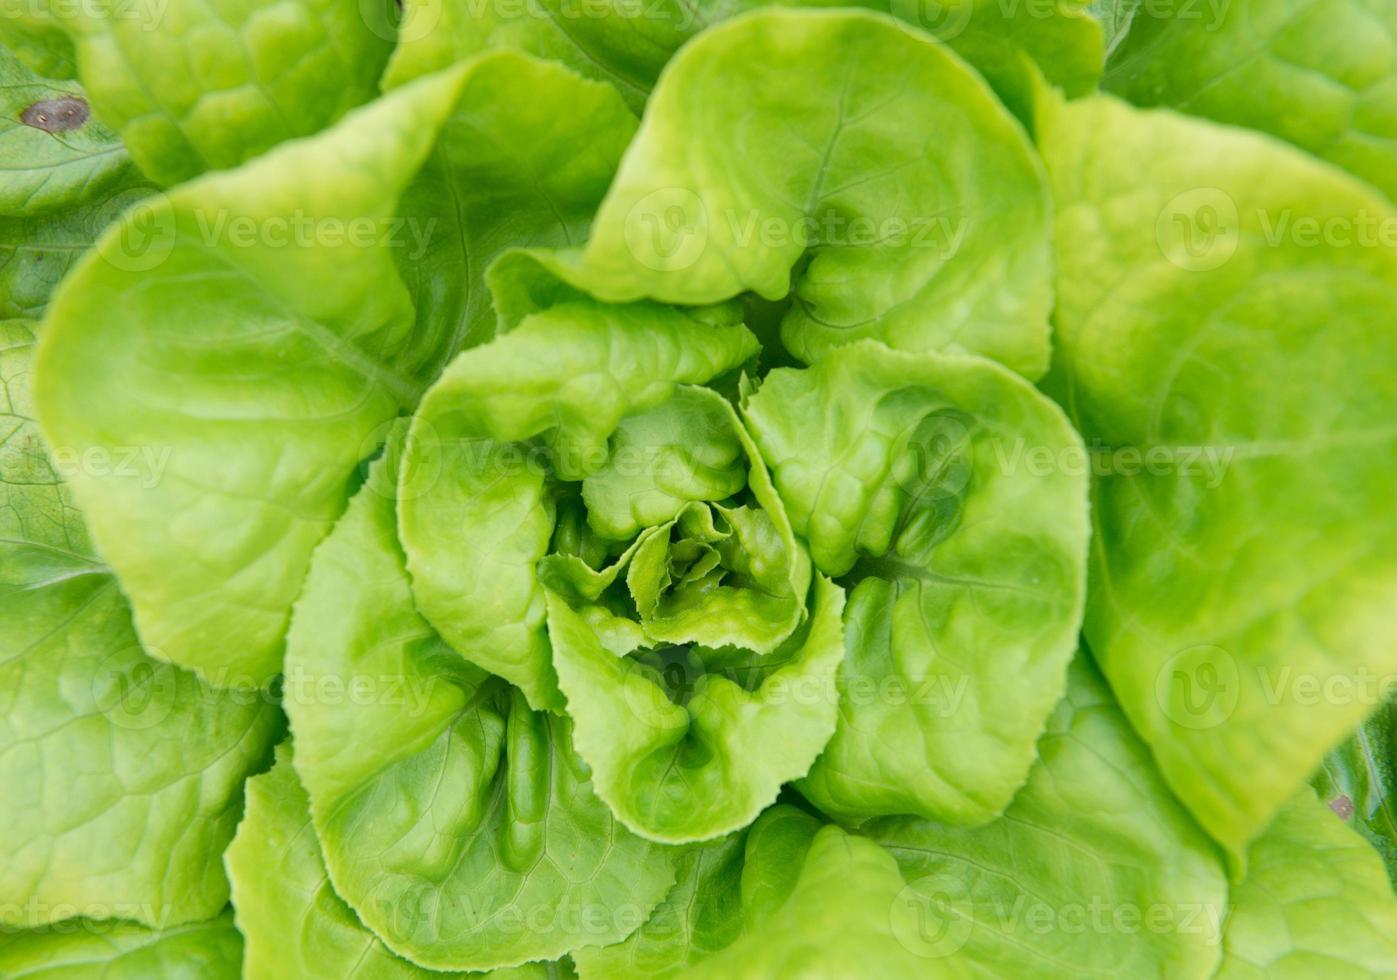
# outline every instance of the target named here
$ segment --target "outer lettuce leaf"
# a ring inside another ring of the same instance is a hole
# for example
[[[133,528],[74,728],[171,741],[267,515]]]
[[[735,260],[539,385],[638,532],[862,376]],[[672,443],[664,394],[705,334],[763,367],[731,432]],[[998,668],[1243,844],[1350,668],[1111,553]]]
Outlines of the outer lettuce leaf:
[[[1369,718],[1341,745],[1328,756],[1312,780],[1313,785],[1330,808],[1371,844],[1383,858],[1390,878],[1397,882],[1397,753],[1397,732],[1393,729],[1397,720],[1397,705],[1388,702]]]
[[[1058,408],[1014,374],[982,358],[897,352],[863,341],[819,360],[808,370],[773,370],[743,410],[797,531],[809,543],[815,565],[853,589],[846,617],[848,657],[840,670],[841,716],[838,730],[801,789],[827,813],[850,821],[880,814],[912,813],[957,823],[980,823],[1000,813],[1027,776],[1044,722],[1063,691],[1082,613],[1087,546],[1087,463],[1079,440]]]
[[[310,817],[309,800],[293,769],[289,742],[278,749],[276,767],[249,781],[247,814],[225,858],[233,886],[238,926],[245,940],[243,980],[294,976],[300,980],[425,980],[483,976],[479,974],[445,974],[425,969],[394,955],[333,891]],[[565,963],[548,963],[490,972],[491,980],[548,980],[572,975]]]
[[[622,942],[605,947],[579,950],[574,956],[580,976],[587,980],[656,980],[681,973],[685,968],[733,943],[742,933],[741,892],[744,854],[747,835],[744,831],[684,849],[678,862],[676,883],[664,901],[644,924]]]
[[[1129,718],[1153,751],[1171,787],[1240,867],[1245,848],[1332,748],[1380,702],[1379,680],[1396,672],[1397,528],[1388,487],[1397,463],[1397,344],[1388,312],[1397,307],[1397,252],[1363,245],[1363,222],[1397,222],[1390,206],[1358,181],[1266,138],[1160,112],[1144,113],[1103,97],[1044,108],[1038,123],[1057,198],[1058,354],[1052,388],[1106,464],[1094,487],[1094,547],[1085,635]],[[1302,219],[1331,230],[1314,239],[1302,235]]]
[[[1273,824],[1248,849],[1248,876],[1232,889],[1223,943],[1223,961],[1216,980],[1331,976],[1360,977],[1397,976],[1397,905],[1383,866],[1367,843],[1318,802],[1310,788],[1306,788],[1281,808]]]
[[[1136,18],[1126,39],[1113,56],[1103,87],[1141,106],[1166,106],[1219,121],[1270,132],[1367,180],[1397,200],[1397,8],[1383,0],[1231,0],[1202,3],[1174,0]]]
[[[87,203],[52,213],[21,216],[0,216],[0,318],[37,318],[42,316],[51,295],[64,276],[97,241],[103,231],[129,207],[148,197],[156,189],[132,167],[103,191],[92,195]],[[132,242],[139,244],[145,231],[137,226]]]
[[[70,923],[71,928],[53,928],[7,934],[0,932],[0,976],[30,980],[89,980],[95,976],[107,980],[240,980],[243,941],[228,912],[215,919],[154,931],[126,922],[94,922]]]
[[[75,82],[46,79],[25,68],[10,51],[0,46],[0,171],[5,175],[0,187],[0,215],[15,216],[45,213],[87,202],[128,180],[133,166],[119,139],[112,132],[91,117],[83,90]]]
[[[436,337],[413,331],[413,310],[383,230],[456,98],[462,75],[431,78],[360,110],[320,137],[284,146],[242,168],[188,184],[130,210],[66,280],[50,310],[41,352],[36,401],[49,441],[67,453],[113,453],[129,465],[83,469],[72,482],[100,549],[123,580],[143,640],[152,654],[195,669],[217,684],[262,683],[278,672],[290,606],[301,586],[311,550],[346,504],[359,461],[376,450],[388,421],[414,403],[428,381]],[[314,231],[304,236],[287,231],[287,216],[300,214]],[[370,238],[344,233],[348,221],[372,223]],[[233,228],[257,228],[250,241]]]
[[[579,301],[527,317],[515,330],[458,357],[428,393],[414,419],[404,459],[400,497],[401,533],[419,609],[445,639],[469,660],[519,686],[536,709],[561,707],[544,627],[545,596],[534,567],[551,549],[556,511],[548,474],[578,482],[603,467],[608,457],[608,440],[626,414],[660,405],[682,384],[699,384],[738,367],[757,353],[756,339],[740,325],[713,325],[659,306],[610,307]]]
[[[318,0],[253,0],[235,5],[176,0],[72,4],[54,0],[38,0],[15,12],[0,37],[42,39],[32,67],[59,70],[68,57],[52,39],[55,31],[67,32],[75,52],[77,72],[100,119],[119,133],[142,171],[164,187],[208,171],[236,166],[285,140],[313,134],[377,93],[377,81],[395,37],[385,21],[386,6]]]
[[[1108,61],[1128,35],[1135,16],[1141,5],[1141,0],[1093,0],[1089,7],[1092,16],[1100,22],[1104,39],[1106,56]]]
[[[869,336],[911,350],[951,349],[986,354],[1029,376],[1041,375],[1048,361],[1048,205],[1042,172],[1020,128],[978,76],[945,47],[883,16],[857,11],[770,10],[753,13],[706,31],[671,61],[581,251],[533,257],[566,283],[611,303],[650,298],[686,305],[722,301],[750,289],[770,300],[793,294],[780,331],[787,348],[806,361],[839,344]]]
[[[890,855],[870,840],[850,835],[790,806],[778,806],[764,813],[747,834],[741,883],[742,937],[684,974],[686,978],[852,977],[857,976],[911,977],[927,974],[927,964],[899,940],[897,904],[906,888]]]
[[[559,957],[576,948],[619,941],[639,924],[673,884],[675,852],[627,833],[593,793],[587,766],[573,753],[569,721],[529,709],[521,693],[464,661],[445,645],[415,610],[394,520],[395,466],[403,433],[400,429],[348,511],[315,556],[288,642],[286,704],[297,740],[296,766],[309,793],[312,813],[334,888],[392,951],[433,969],[485,969]]]
[[[73,80],[76,76],[76,54],[71,38],[59,25],[57,20],[48,16],[46,6],[25,10],[26,16],[21,16],[18,8],[6,12],[11,15],[0,20],[0,45],[9,49],[25,67],[36,74],[52,79]]]
[[[482,274],[498,254],[511,247],[561,247],[580,244],[638,123],[612,88],[581,78],[559,66],[503,50],[474,60],[466,76],[461,95],[424,167],[402,196],[399,210],[414,247],[394,250],[416,308],[419,334],[443,337],[432,345],[441,353],[432,375],[457,351],[489,339],[495,333],[495,318]]]
[[[1170,794],[1144,746],[1132,732],[1094,669],[1081,657],[1073,664],[1068,695],[1058,706],[1039,745],[1040,762],[1003,817],[980,828],[958,828],[905,817],[874,820],[866,833],[890,850],[909,884],[894,912],[898,938],[920,956],[926,973],[991,977],[1078,978],[1088,976],[1208,977],[1218,962],[1220,933],[1227,900],[1226,874],[1216,849]]]
[[[447,66],[457,59],[491,47],[513,47],[558,60],[587,75],[610,83],[638,110],[643,104],[663,67],[681,45],[701,30],[745,11],[769,5],[758,0],[653,0],[643,3],[609,0],[581,7],[566,0],[538,0],[481,7],[464,0],[412,0],[406,6],[406,20],[385,81],[392,84]],[[946,42],[980,71],[1011,106],[1026,92],[1022,54],[1030,55],[1053,82],[1075,95],[1091,87],[1100,73],[1103,58],[1102,31],[1077,2],[1006,4],[997,0],[965,0],[961,2],[882,0],[854,3],[818,0],[778,6],[859,6],[890,13]]]
[[[211,917],[227,903],[228,887],[217,858],[231,837],[241,808],[241,784],[246,775],[265,763],[280,722],[277,712],[255,692],[217,692],[183,671],[151,659],[141,649],[113,574],[97,558],[62,475],[72,460],[53,465],[42,447],[30,404],[31,324],[0,320],[0,609],[0,826],[5,855],[0,861],[0,926],[36,926],[76,916],[127,918],[159,927]]]

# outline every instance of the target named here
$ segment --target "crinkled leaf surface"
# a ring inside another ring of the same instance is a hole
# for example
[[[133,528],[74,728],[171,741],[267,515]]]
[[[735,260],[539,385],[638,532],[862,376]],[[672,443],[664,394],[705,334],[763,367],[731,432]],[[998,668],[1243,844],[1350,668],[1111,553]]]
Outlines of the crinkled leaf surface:
[[[1218,961],[1220,932],[1228,898],[1226,877],[1220,854],[1162,782],[1145,746],[1135,737],[1096,671],[1083,656],[1073,663],[1068,694],[1056,709],[1039,744],[1040,761],[1004,816],[979,828],[958,828],[907,817],[878,819],[865,832],[892,852],[908,884],[894,913],[898,936],[922,961],[927,974],[936,976],[943,965],[967,976],[1064,978],[1099,977],[1209,977]]]
[[[8,50],[0,46],[0,215],[13,216],[47,213],[81,204],[130,178],[131,161],[116,135],[92,117],[83,89],[75,82],[46,79],[30,71]]]
[[[1051,387],[1101,460],[1094,485],[1092,577],[1085,629],[1090,645],[1132,723],[1152,749],[1172,789],[1240,865],[1246,844],[1380,699],[1377,681],[1396,671],[1397,527],[1389,489],[1397,458],[1397,337],[1389,327],[1397,299],[1397,253],[1363,237],[1364,223],[1397,220],[1383,199],[1353,179],[1269,138],[1099,97],[1047,108],[1038,117],[1040,137],[1057,201],[1057,361]],[[1332,230],[1311,239],[1304,222]]]
[[[250,0],[237,4],[214,4],[198,0],[142,0],[72,4],[54,0],[37,0],[14,12],[15,23],[4,32],[10,36],[63,30],[75,48],[77,71],[101,120],[118,132],[143,172],[165,187],[210,170],[236,166],[281,142],[315,133],[376,94],[378,79],[395,37],[384,16],[388,5],[320,0]],[[47,61],[58,61],[50,45]]]
[[[239,929],[245,940],[243,980],[275,980],[292,975],[300,980],[421,980],[478,977],[482,974],[445,974],[425,969],[393,954],[374,933],[367,929],[332,889],[310,815],[309,800],[293,768],[289,742],[278,749],[275,768],[248,781],[248,811],[226,856]],[[491,980],[550,980],[571,975],[564,963],[541,963],[488,973]]]
[[[587,75],[612,84],[636,109],[642,106],[664,65],[681,45],[703,29],[748,10],[770,5],[756,0],[652,0],[643,4],[618,0],[581,4],[565,0],[531,0],[481,7],[462,0],[408,0],[404,27],[386,77],[389,84],[444,67],[464,56],[492,47],[518,48],[562,62]],[[859,6],[892,14],[946,42],[979,70],[1010,105],[1027,90],[1020,55],[1029,54],[1054,82],[1075,94],[1092,85],[1102,69],[1102,30],[1075,0],[1030,4],[983,0],[919,0],[872,0],[856,3],[817,1],[778,6]]]
[[[514,247],[566,247],[580,244],[638,123],[612,88],[580,77],[562,67],[508,50],[476,58],[467,72],[461,94],[423,168],[404,193],[400,203],[400,246],[393,251],[415,305],[419,334],[442,337],[431,345],[440,352],[433,374],[457,351],[489,339],[495,333],[495,317],[483,273],[497,254]]]
[[[1397,200],[1397,8],[1383,0],[1230,0],[1205,3],[1171,0],[1136,18],[1123,44],[1114,52],[1103,87],[1139,105],[1169,107],[1222,122],[1262,130],[1286,140],[1367,180]]]
[[[402,469],[401,530],[418,607],[445,639],[469,660],[519,686],[536,709],[561,706],[544,628],[544,591],[534,567],[550,550],[556,512],[550,476],[578,482],[605,466],[609,437],[627,414],[663,403],[679,384],[700,384],[736,368],[756,354],[756,340],[743,326],[707,324],[676,310],[645,304],[615,308],[592,302],[573,302],[535,314],[489,344],[461,353],[425,397],[413,421]]]
[[[95,553],[62,475],[79,461],[51,462],[42,446],[29,398],[32,324],[0,320],[0,608],[0,832],[6,842],[0,864],[0,925],[33,926],[77,916],[126,918],[158,926],[211,917],[225,904],[229,890],[217,858],[231,837],[241,808],[243,778],[266,761],[279,724],[277,712],[256,691],[218,692],[200,683],[193,675],[148,657],[141,649],[115,578]]]
[[[907,890],[890,854],[869,839],[851,835],[790,806],[779,806],[765,812],[746,834],[741,881],[742,937],[683,975],[694,978],[844,977],[867,976],[908,977],[929,974],[928,966],[899,934],[902,923],[896,908]]]
[[[36,398],[45,433],[60,450],[124,461],[77,472],[72,483],[102,553],[121,577],[147,649],[223,685],[264,682],[278,671],[290,605],[300,590],[310,552],[348,501],[356,466],[379,446],[387,422],[413,404],[427,383],[439,336],[414,331],[413,310],[385,234],[403,188],[421,164],[456,97],[461,74],[425,79],[356,112],[324,135],[287,145],[237,170],[216,174],[141,203],[114,226],[67,280],[51,307],[41,351]],[[287,227],[290,215],[301,215],[300,231]]]
[[[579,950],[574,956],[582,980],[656,980],[681,974],[686,968],[729,945],[741,935],[741,891],[746,835],[743,831],[683,850],[678,861],[676,883],[664,900],[642,926],[620,943],[605,947]]]
[[[706,31],[673,59],[648,104],[644,119],[581,251],[535,255],[553,274],[604,301],[626,302],[645,297],[676,303],[711,303],[751,290],[769,299],[793,296],[781,328],[786,347],[804,360],[854,339],[872,336],[898,348],[968,350],[988,355],[1031,377],[1043,373],[1048,362],[1048,205],[1042,172],[1019,126],[975,72],[943,45],[884,16],[858,11],[782,10],[751,13]]]
[[[1247,877],[1233,888],[1223,941],[1223,961],[1216,980],[1258,980],[1262,978],[1349,977],[1397,977],[1397,903],[1381,861],[1365,841],[1342,823],[1306,788],[1280,809],[1273,824],[1249,846]]]
[[[559,682],[575,724],[578,750],[594,770],[597,791],[624,824],[651,838],[677,842],[709,839],[745,826],[775,799],[782,784],[805,774],[834,731],[837,699],[833,692],[835,673],[844,653],[841,625],[843,591],[821,576],[814,581],[808,624],[770,657],[778,663],[768,668],[762,660],[745,662],[752,679],[745,685],[741,669],[732,678],[702,662],[667,672],[668,660],[657,668],[646,661],[617,656],[586,620],[555,594],[548,597],[548,625]],[[671,692],[675,678],[682,693]]]
[[[1397,746],[1397,706],[1388,701],[1367,719],[1347,740],[1327,756],[1311,782],[1329,808],[1369,842],[1383,858],[1390,878],[1397,882],[1397,754],[1393,754]]]
[[[811,368],[773,370],[743,410],[798,534],[808,541],[816,567],[852,588],[846,619],[847,658],[840,671],[841,724],[801,789],[827,813],[854,820],[877,814],[913,813],[960,823],[979,823],[999,813],[1027,776],[1044,722],[1064,689],[1066,669],[1076,646],[1085,590],[1087,463],[1079,440],[1058,408],[1016,375],[981,357],[899,353],[867,341],[825,356]]]
[[[0,976],[30,980],[152,980],[240,980],[243,941],[229,912],[213,919],[155,931],[130,923],[117,921],[70,923],[70,928],[53,928],[0,934]]]
[[[580,947],[616,942],[638,926],[674,883],[676,852],[626,832],[593,792],[587,767],[572,749],[570,722],[551,713],[531,711],[521,693],[462,660],[416,612],[394,521],[394,466],[401,453],[396,439],[315,557],[288,642],[285,704],[296,736],[296,765],[311,799],[314,820],[334,888],[392,951],[433,969],[483,969],[553,959]]]

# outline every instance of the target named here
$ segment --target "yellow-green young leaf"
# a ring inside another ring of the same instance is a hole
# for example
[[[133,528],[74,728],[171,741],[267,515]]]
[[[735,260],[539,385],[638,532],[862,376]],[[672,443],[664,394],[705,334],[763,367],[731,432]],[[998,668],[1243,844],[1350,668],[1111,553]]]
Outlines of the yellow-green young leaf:
[[[279,746],[275,768],[248,781],[246,814],[225,857],[232,886],[237,925],[245,942],[243,980],[279,980],[289,976],[301,980],[447,980],[560,980],[573,974],[565,962],[534,964],[482,974],[438,973],[394,955],[333,891],[311,819],[308,799],[293,767],[290,742]]]
[[[847,657],[840,670],[840,726],[800,789],[828,814],[853,821],[880,814],[915,814],[956,823],[979,823],[1000,813],[1027,776],[1044,723],[1063,691],[1082,616],[1087,548],[1087,461],[1079,439],[1058,408],[1017,375],[981,357],[897,352],[865,340],[825,356],[808,369],[775,369],[744,403],[744,414],[797,532],[808,543],[815,566],[852,589],[846,616]]]
[[[737,14],[770,5],[759,0],[651,0],[643,4],[619,0],[589,3],[584,9],[569,0],[537,0],[479,5],[466,0],[407,0],[404,25],[384,82],[390,86],[443,67],[486,48],[514,47],[560,61],[589,76],[612,84],[634,108],[641,109],[662,68],[682,45],[700,31]],[[856,6],[889,13],[947,43],[986,77],[1000,96],[1022,118],[1027,118],[1029,72],[1024,64],[1036,64],[1050,80],[1074,95],[1093,87],[1103,65],[1103,29],[1078,0],[1032,3],[1006,3],[1001,0],[866,0],[847,4],[836,0],[809,0],[780,6]]]
[[[444,643],[416,611],[394,519],[394,494],[405,426],[399,426],[342,520],[316,552],[289,638],[283,699],[296,739],[296,766],[310,797],[313,820],[335,890],[392,952],[435,970],[479,970],[556,959],[577,948],[619,941],[642,922],[674,883],[676,852],[630,834],[595,795],[586,764],[573,752],[569,720],[530,709],[520,691],[470,665]]]
[[[1223,961],[1215,980],[1266,980],[1272,978],[1397,976],[1397,904],[1382,863],[1369,844],[1346,826],[1306,788],[1281,808],[1272,824],[1248,849],[1246,877],[1233,887],[1223,941]]]
[[[812,586],[807,623],[766,658],[756,657],[728,666],[720,653],[657,645],[660,658],[618,657],[588,619],[555,594],[548,597],[548,624],[555,666],[573,723],[578,751],[593,769],[597,792],[624,824],[649,838],[673,842],[707,840],[743,827],[775,799],[782,784],[805,775],[835,729],[834,677],[844,652],[841,618],[844,597],[841,588],[819,575]]]
[[[60,927],[0,934],[0,976],[30,980],[160,980],[240,980],[243,942],[230,913],[225,912],[217,918],[156,931],[123,921],[75,921]]]
[[[161,186],[170,186],[204,172],[236,166],[284,141],[315,133],[376,94],[378,78],[395,36],[374,0],[360,4],[335,0],[252,0],[236,5],[215,5],[199,0],[139,0],[72,4],[57,0],[36,0],[8,13],[0,38],[19,49],[38,48],[28,60],[37,70],[73,67],[53,35],[65,32],[72,47],[77,76],[89,94],[98,118],[118,133],[143,171]]]
[[[159,927],[213,917],[227,902],[228,886],[217,858],[231,838],[241,809],[243,779],[266,762],[281,722],[275,708],[255,689],[220,693],[191,674],[148,656],[139,643],[115,577],[96,555],[63,477],[83,460],[47,457],[34,422],[29,395],[33,324],[0,320],[0,646],[0,834],[6,842],[0,864],[0,927],[33,927],[78,916],[127,919]]]
[[[898,349],[971,351],[989,356],[1032,378],[1044,373],[1048,363],[1049,211],[1044,176],[1021,128],[976,72],[944,45],[885,16],[866,12],[779,9],[750,13],[705,32],[674,56],[647,105],[644,119],[581,250],[527,253],[553,276],[610,303],[648,298],[685,305],[718,302],[750,290],[770,300],[792,297],[780,330],[787,348],[804,361],[860,337],[879,339]]]
[[[1092,574],[1085,633],[1127,715],[1154,753],[1170,786],[1240,867],[1246,848],[1338,742],[1381,702],[1383,680],[1397,671],[1397,523],[1389,489],[1397,461],[1397,344],[1389,312],[1397,306],[1397,253],[1374,236],[1397,223],[1397,212],[1365,184],[1270,138],[1160,111],[1142,112],[1106,96],[1047,106],[1039,114],[1040,141],[1057,197],[1057,362],[1048,386],[1086,437],[1094,457]]]
[[[402,469],[401,530],[418,607],[444,638],[467,659],[519,686],[536,709],[561,707],[544,627],[545,597],[535,566],[551,549],[556,513],[554,478],[577,482],[603,469],[609,453],[608,440],[627,414],[661,405],[683,384],[700,384],[739,367],[757,353],[756,339],[743,326],[710,324],[673,309],[645,304],[616,308],[585,300],[555,307],[526,318],[516,329],[457,357],[425,397],[413,421]]]
[[[1152,6],[1147,16],[1136,16],[1123,44],[1114,52],[1102,87],[1141,106],[1165,106],[1225,123],[1249,127],[1278,136],[1361,177],[1397,200],[1397,7],[1382,0],[1171,0]]]

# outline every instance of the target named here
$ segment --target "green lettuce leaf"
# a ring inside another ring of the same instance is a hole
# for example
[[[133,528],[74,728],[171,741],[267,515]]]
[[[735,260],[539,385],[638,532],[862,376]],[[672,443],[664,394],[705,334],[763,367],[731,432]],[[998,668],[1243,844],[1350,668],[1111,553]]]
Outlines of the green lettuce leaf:
[[[0,609],[0,835],[6,843],[0,865],[0,926],[36,926],[77,916],[130,919],[156,927],[213,917],[227,901],[228,885],[217,858],[231,838],[240,812],[244,777],[266,763],[280,724],[278,712],[256,691],[218,692],[186,672],[148,657],[137,640],[116,579],[96,555],[63,477],[77,467],[99,465],[99,460],[47,457],[33,419],[29,392],[33,339],[31,323],[0,320]]]
[[[215,919],[155,931],[127,922],[73,922],[66,927],[8,933],[0,930],[0,976],[30,980],[152,980],[240,980],[243,939],[234,924],[232,915],[226,912]]]
[[[741,936],[719,952],[700,961],[682,976],[696,980],[705,978],[836,977],[874,976],[905,977],[925,975],[927,967],[898,935],[900,921],[896,906],[906,887],[890,854],[872,841],[849,834],[791,806],[778,806],[764,813],[746,834],[740,890]]]
[[[675,303],[713,303],[750,290],[770,300],[792,297],[781,324],[782,339],[796,356],[806,361],[835,346],[869,336],[908,350],[948,349],[986,354],[1033,378],[1048,365],[1048,205],[1043,174],[1022,130],[976,73],[944,46],[883,16],[859,11],[779,10],[753,12],[704,32],[674,58],[647,105],[646,115],[581,250],[530,253],[551,275],[610,303],[649,298]]]
[[[290,743],[282,743],[273,770],[249,780],[247,813],[225,858],[233,888],[237,925],[245,940],[243,980],[274,980],[292,975],[300,980],[425,980],[484,976],[480,974],[445,974],[420,967],[393,954],[374,933],[365,927],[332,888],[311,820],[309,800],[293,769]],[[559,980],[572,974],[566,963],[537,963],[489,973],[491,980]]]
[[[431,370],[433,376],[455,352],[490,339],[495,331],[495,316],[483,275],[497,254],[514,247],[564,247],[580,244],[638,123],[611,87],[581,78],[559,66],[509,51],[499,51],[473,60],[456,105],[421,171],[404,192],[399,206],[404,227],[413,234],[412,248],[395,249],[398,267],[415,303],[418,334],[443,338],[431,344],[441,355]]]
[[[0,215],[0,318],[36,319],[42,316],[53,292],[63,278],[98,240],[105,229],[130,208],[153,193],[156,189],[133,168],[128,168],[102,192],[94,194],[83,204],[50,213],[10,216]],[[131,232],[138,244],[145,230],[138,224]]]
[[[64,452],[108,454],[126,463],[76,473],[71,483],[102,553],[120,576],[147,649],[225,686],[265,682],[278,672],[290,606],[299,591],[310,553],[348,501],[359,462],[379,446],[387,422],[413,405],[428,381],[435,337],[414,331],[413,308],[396,270],[390,229],[399,194],[426,156],[463,80],[457,73],[421,81],[358,111],[322,136],[284,146],[238,170],[216,174],[142,202],[124,215],[65,281],[50,309],[39,358],[36,400],[47,438]],[[287,226],[293,214],[304,218],[303,234]]]
[[[577,482],[603,467],[609,455],[608,440],[626,414],[653,407],[671,397],[677,384],[699,384],[738,367],[756,353],[756,339],[740,325],[712,325],[671,309],[645,305],[614,307],[579,301],[536,314],[489,344],[462,353],[426,395],[413,421],[402,469],[401,530],[418,607],[444,638],[469,660],[519,686],[536,709],[561,707],[545,631],[545,595],[534,568],[551,549],[556,507],[550,476]]]
[[[684,43],[702,30],[748,10],[771,5],[760,0],[649,0],[643,4],[624,0],[600,0],[584,5],[568,0],[526,0],[482,6],[465,0],[408,0],[398,46],[389,65],[386,81],[389,85],[445,67],[455,60],[488,48],[513,47],[562,62],[577,71],[612,84],[635,109],[642,107],[664,65]],[[944,41],[979,70],[1016,112],[1027,92],[1023,56],[1028,54],[1053,82],[1075,96],[1094,86],[1103,62],[1102,31],[1078,0],[1046,0],[1040,3],[1005,3],[1001,0],[873,0],[848,3],[833,0],[774,4],[799,7],[855,6],[890,13]]]
[[[77,71],[99,118],[119,134],[142,171],[162,186],[170,186],[204,172],[236,166],[283,141],[315,133],[376,94],[378,80],[395,36],[375,3],[337,3],[326,0],[252,0],[234,7],[179,0],[71,4],[56,0],[36,0],[6,15],[11,22],[0,35],[19,47],[38,41],[39,50],[28,59],[36,70],[60,70],[68,59],[52,36],[59,30],[69,35]]]
[[[574,955],[579,975],[586,980],[654,980],[670,977],[734,942],[742,934],[741,892],[746,836],[746,830],[684,849],[678,859],[676,884],[646,922],[622,942],[604,947],[578,950]]]
[[[891,852],[908,884],[895,912],[898,938],[920,958],[927,973],[992,977],[1078,978],[1086,976],[1209,977],[1218,961],[1220,935],[1228,898],[1226,875],[1218,852],[1163,783],[1146,747],[1136,738],[1093,667],[1084,656],[1073,662],[1068,695],[1058,706],[1039,745],[1040,762],[1003,817],[979,828],[959,828],[906,817],[878,819],[865,832]]]
[[[86,202],[130,178],[133,164],[117,136],[92,117],[83,89],[74,82],[46,79],[29,70],[8,50],[0,46],[0,171],[5,175],[0,184],[0,215],[13,216],[47,213]]]
[[[578,751],[593,768],[597,792],[624,824],[652,839],[680,842],[708,839],[745,826],[775,799],[783,783],[805,775],[836,727],[834,675],[844,654],[841,620],[844,592],[820,575],[814,583],[809,623],[768,659],[744,661],[741,667],[725,671],[722,652],[682,646],[661,660],[618,657],[588,620],[556,595],[549,594],[548,623],[556,670],[575,725]]]
[[[1085,590],[1087,463],[1080,441],[1056,406],[1016,375],[983,358],[898,352],[862,341],[820,359],[812,368],[774,370],[744,405],[745,416],[799,535],[808,541],[816,567],[852,589],[846,620],[847,657],[840,671],[841,715],[837,732],[800,789],[827,813],[849,821],[880,814],[916,814],[957,823],[980,823],[1000,813],[1028,774],[1042,726],[1065,688],[1067,666],[1076,648]]]
[[[1371,844],[1384,859],[1390,879],[1397,882],[1397,753],[1397,706],[1389,701],[1357,728],[1347,740],[1327,756],[1311,782],[1329,808]]]
[[[593,793],[589,770],[571,747],[571,723],[557,715],[531,711],[521,693],[462,660],[416,612],[394,520],[396,473],[404,427],[400,427],[347,512],[315,555],[288,641],[284,702],[296,736],[296,767],[310,796],[312,814],[334,888],[392,951],[431,969],[486,969],[557,958],[580,947],[613,943],[634,930],[674,883],[675,851],[629,834]]]
[[[1397,903],[1382,864],[1370,846],[1316,799],[1312,790],[1306,787],[1280,809],[1273,824],[1248,847],[1247,877],[1233,888],[1223,940],[1223,960],[1216,980],[1255,980],[1284,977],[1397,977]]]
[[[1397,7],[1382,0],[1173,0],[1151,5],[1148,15],[1136,17],[1124,42],[1114,53],[1102,87],[1141,106],[1165,106],[1225,123],[1249,127],[1278,136],[1369,181],[1395,200],[1397,195]]]
[[[1382,684],[1397,671],[1397,566],[1397,527],[1388,487],[1397,462],[1392,393],[1397,390],[1397,344],[1388,312],[1397,307],[1397,253],[1364,235],[1397,220],[1384,199],[1347,175],[1266,137],[1099,97],[1045,108],[1039,118],[1040,140],[1057,198],[1057,360],[1050,386],[1093,449],[1095,530],[1085,635],[1130,720],[1151,747],[1170,786],[1241,868],[1246,847],[1335,745],[1382,701]]]

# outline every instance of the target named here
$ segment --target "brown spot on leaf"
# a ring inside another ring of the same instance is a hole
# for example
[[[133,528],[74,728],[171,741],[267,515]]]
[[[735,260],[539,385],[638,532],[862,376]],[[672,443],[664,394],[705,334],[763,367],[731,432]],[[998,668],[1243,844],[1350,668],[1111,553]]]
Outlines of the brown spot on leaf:
[[[1330,809],[1344,820],[1348,819],[1353,815],[1354,807],[1352,800],[1346,795],[1341,794],[1329,802]]]
[[[23,110],[20,116],[21,121],[26,125],[51,133],[71,131],[81,127],[89,118],[90,110],[86,101],[73,95],[59,98],[38,101]]]

